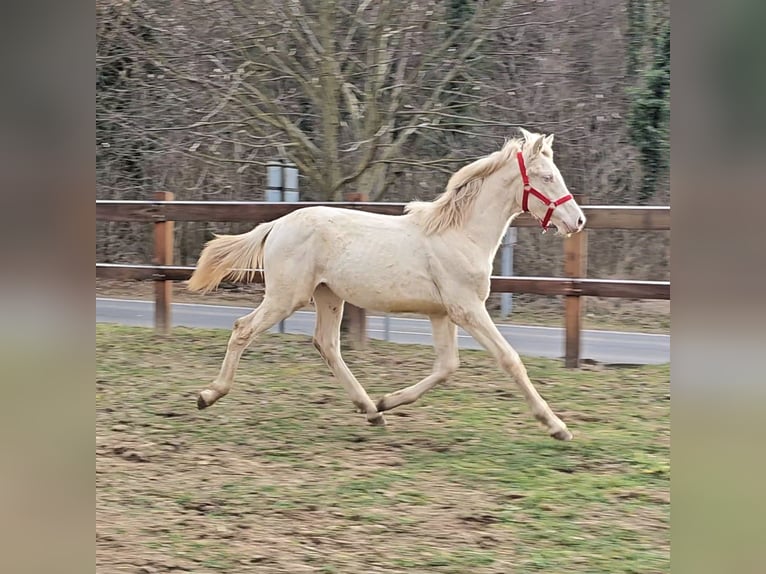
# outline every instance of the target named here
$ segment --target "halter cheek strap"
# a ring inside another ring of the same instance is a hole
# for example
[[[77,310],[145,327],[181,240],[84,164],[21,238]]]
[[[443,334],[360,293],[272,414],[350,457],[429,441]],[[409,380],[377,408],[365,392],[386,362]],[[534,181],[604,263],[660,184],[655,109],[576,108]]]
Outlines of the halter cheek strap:
[[[530,185],[523,157],[522,152],[517,152],[517,159],[521,175],[524,188],[522,200],[522,208],[523,212],[530,212],[528,206],[529,194],[533,195],[539,199],[549,207],[541,222],[541,227],[546,231],[555,208],[573,199],[572,195],[568,194],[554,201],[549,199],[542,193]]]

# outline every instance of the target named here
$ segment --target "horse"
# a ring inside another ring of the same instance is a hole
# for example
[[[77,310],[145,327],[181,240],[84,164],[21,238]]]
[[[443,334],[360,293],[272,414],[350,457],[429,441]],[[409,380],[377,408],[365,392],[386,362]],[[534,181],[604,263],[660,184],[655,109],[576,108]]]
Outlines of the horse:
[[[460,367],[456,328],[460,326],[495,357],[501,369],[511,376],[520,389],[531,412],[555,440],[570,440],[573,435],[535,389],[517,352],[499,332],[486,309],[493,258],[511,221],[523,212],[530,212],[545,229],[554,224],[557,235],[569,235],[583,230],[586,220],[553,160],[553,137],[521,129],[522,137],[508,139],[501,149],[464,166],[451,176],[444,192],[431,202],[408,202],[403,215],[385,215],[325,206],[306,207],[257,226],[242,235],[218,235],[206,244],[186,288],[193,292],[209,293],[228,275],[235,281],[251,280],[258,269],[264,270],[265,295],[257,309],[235,321],[218,377],[198,394],[197,407],[204,410],[229,393],[241,355],[258,335],[313,301],[317,319],[312,343],[359,411],[371,425],[386,425],[383,412],[414,402],[435,386],[448,380]],[[432,372],[417,383],[373,401],[343,361],[340,350],[340,327],[345,301],[358,307],[391,313],[422,313],[430,319],[436,356]]]

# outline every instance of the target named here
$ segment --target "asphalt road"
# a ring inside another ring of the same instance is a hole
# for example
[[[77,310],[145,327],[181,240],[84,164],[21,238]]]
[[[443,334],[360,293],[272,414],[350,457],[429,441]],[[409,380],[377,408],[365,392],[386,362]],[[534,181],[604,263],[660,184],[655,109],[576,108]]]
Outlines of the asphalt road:
[[[670,362],[670,335],[594,330],[585,330],[582,339],[582,357],[605,363],[658,364]],[[554,358],[563,357],[564,341],[564,332],[562,328],[510,325],[498,325],[500,331],[521,355]],[[175,303],[172,310],[173,326],[231,329],[235,319],[249,313],[253,308]],[[394,317],[368,316],[368,335],[375,339],[387,339],[399,343],[431,344],[430,323],[427,319]],[[153,326],[153,301],[96,298],[96,321],[136,326]],[[299,311],[285,321],[284,328],[286,333],[312,335],[316,318],[313,312]],[[458,340],[460,348],[475,349],[481,348],[471,336],[459,329]],[[275,326],[269,331],[278,333],[279,327]]]

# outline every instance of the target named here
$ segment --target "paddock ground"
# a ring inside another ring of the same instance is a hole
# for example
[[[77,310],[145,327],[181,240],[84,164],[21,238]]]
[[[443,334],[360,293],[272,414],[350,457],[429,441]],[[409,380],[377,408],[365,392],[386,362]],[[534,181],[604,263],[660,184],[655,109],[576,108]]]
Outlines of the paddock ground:
[[[305,337],[268,335],[261,338],[244,355],[233,392],[209,410],[196,411],[196,392],[217,374],[229,332],[177,328],[170,337],[157,337],[150,330],[97,324],[96,443],[96,558],[98,573],[228,572],[299,573],[393,572],[510,573],[520,572],[659,573],[669,572],[669,489],[670,405],[669,366],[619,367],[588,365],[581,371],[565,370],[557,360],[525,359],[533,383],[575,434],[574,442],[562,443],[547,438],[512,385],[485,352],[462,351],[462,365],[456,376],[415,403],[387,413],[388,428],[368,427]],[[432,349],[373,341],[366,352],[345,351],[346,360],[373,399],[418,380],[430,370]]]

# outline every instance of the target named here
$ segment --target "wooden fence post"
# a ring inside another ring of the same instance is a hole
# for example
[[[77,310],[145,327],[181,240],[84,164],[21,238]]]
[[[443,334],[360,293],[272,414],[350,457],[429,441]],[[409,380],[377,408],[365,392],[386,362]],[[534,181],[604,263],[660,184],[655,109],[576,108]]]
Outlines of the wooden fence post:
[[[367,328],[366,313],[364,309],[346,302],[344,306],[344,314],[348,319],[348,334],[349,340],[353,348],[360,350],[366,348],[366,344],[367,340],[366,335]]]
[[[172,281],[164,280],[155,280],[154,286],[155,290],[155,332],[159,334],[169,334],[171,330]],[[153,264],[158,265],[173,265],[174,239],[174,221],[155,221],[154,228],[154,251]],[[170,192],[154,192],[154,201],[170,201],[174,200],[174,194]]]
[[[565,368],[580,368],[582,320],[583,312],[583,297],[578,294],[565,295]],[[585,278],[587,274],[587,230],[583,230],[564,240],[564,252],[565,256],[564,269],[567,278]],[[584,197],[580,195],[574,195],[578,204],[583,205]]]
[[[344,315],[342,321],[342,330],[345,330],[352,347],[360,350],[366,348],[367,338],[367,323],[365,310],[346,302],[344,306]],[[359,202],[368,201],[368,194],[357,192],[345,193],[345,201]]]

